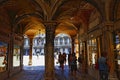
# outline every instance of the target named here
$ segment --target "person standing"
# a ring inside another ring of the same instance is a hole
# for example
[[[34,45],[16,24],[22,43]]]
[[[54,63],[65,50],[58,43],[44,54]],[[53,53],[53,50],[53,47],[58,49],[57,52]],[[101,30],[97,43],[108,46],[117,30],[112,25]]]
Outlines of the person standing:
[[[101,56],[98,60],[98,66],[99,72],[100,80],[108,80],[109,68],[107,61],[107,59],[105,55],[107,54],[104,52],[102,52]]]
[[[71,66],[70,65],[71,59],[70,59],[72,55],[70,52],[68,55],[68,62],[69,70]]]
[[[59,55],[59,59],[58,60],[60,64],[60,67],[63,71],[64,69],[64,58],[63,53],[62,55],[60,51]]]
[[[70,60],[71,72],[72,75],[76,76],[77,66],[77,58],[74,52],[70,58],[72,60]]]
[[[63,53],[63,55],[65,66],[66,64],[66,53]]]

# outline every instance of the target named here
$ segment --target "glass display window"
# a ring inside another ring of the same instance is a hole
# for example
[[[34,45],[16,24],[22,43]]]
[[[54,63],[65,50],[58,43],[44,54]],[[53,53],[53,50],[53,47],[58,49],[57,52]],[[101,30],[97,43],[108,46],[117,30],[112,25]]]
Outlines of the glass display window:
[[[8,64],[7,59],[7,55],[8,57],[7,50],[8,46],[7,43],[1,42],[0,43],[0,72],[3,72],[7,70],[7,62]]]
[[[115,40],[116,46],[117,58],[117,62],[119,66],[120,64],[120,36],[116,35],[116,42]]]
[[[13,59],[13,67],[21,66],[20,65],[20,46],[16,45],[14,45],[14,46]]]
[[[91,66],[95,64],[97,60],[97,43],[96,39],[92,39],[87,41],[87,45],[88,57],[88,65]]]
[[[115,34],[114,39],[114,43],[115,51],[114,49],[115,53],[115,66],[118,79],[119,78],[120,78],[119,74],[120,76],[120,33],[116,33],[118,34]]]

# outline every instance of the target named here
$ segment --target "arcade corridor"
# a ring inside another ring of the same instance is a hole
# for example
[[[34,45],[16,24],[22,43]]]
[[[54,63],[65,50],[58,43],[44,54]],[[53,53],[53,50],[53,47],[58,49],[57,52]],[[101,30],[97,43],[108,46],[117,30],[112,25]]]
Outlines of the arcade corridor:
[[[27,70],[24,70],[18,74],[14,76],[9,79],[6,80],[44,80],[44,76],[43,78],[44,74],[44,68],[39,66],[33,67],[34,66],[30,67],[27,67]],[[63,72],[58,66],[56,67],[55,68],[55,80],[97,80],[88,75],[83,74],[82,72],[78,70],[77,73],[77,75],[75,76],[71,75],[69,71],[70,71],[68,67],[69,66],[65,66],[65,68]]]
[[[0,0],[0,80],[55,80],[53,79],[60,80],[98,80],[99,76],[100,68],[96,68],[95,66],[98,62],[102,55],[105,55],[105,61],[109,66],[109,76],[108,75],[109,80],[120,80],[120,0]],[[66,66],[63,72],[56,66],[58,65],[55,58],[57,54],[61,54],[65,53],[66,55],[75,53],[76,57],[76,61],[80,57],[81,61],[80,63],[81,67],[77,69],[77,73],[76,78],[70,75],[68,67]],[[39,55],[44,56],[44,62],[42,60],[43,58],[39,58]],[[33,60],[35,56],[38,61]],[[39,64],[43,64],[42,68]]]

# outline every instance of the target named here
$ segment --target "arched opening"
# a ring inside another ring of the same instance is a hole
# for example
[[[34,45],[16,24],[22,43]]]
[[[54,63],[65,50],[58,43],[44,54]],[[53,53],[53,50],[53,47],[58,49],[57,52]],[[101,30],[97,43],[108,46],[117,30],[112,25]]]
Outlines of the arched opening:
[[[26,69],[30,69],[28,67],[32,66],[32,69],[34,67],[38,69],[38,68],[43,70],[45,66],[45,59],[43,58],[45,58],[44,54],[44,50],[45,38],[45,34],[41,33],[40,29],[37,33],[36,31],[36,33],[32,40],[32,48],[30,48],[31,44],[30,41],[31,43],[30,39],[31,40],[26,34],[24,37],[24,50],[23,59],[23,63],[24,67],[22,68]],[[32,53],[29,52],[32,51]],[[30,61],[31,59],[31,63]]]
[[[59,33],[58,36],[57,34],[54,40],[54,56],[55,60],[54,58],[54,65],[57,67],[55,68],[59,67],[60,63],[59,62],[59,58],[60,52],[61,54],[65,53],[66,55],[66,62],[65,60],[64,65],[66,65],[67,67],[68,63],[68,54],[72,53],[71,52],[72,46],[71,41],[71,37],[67,34],[63,33]]]

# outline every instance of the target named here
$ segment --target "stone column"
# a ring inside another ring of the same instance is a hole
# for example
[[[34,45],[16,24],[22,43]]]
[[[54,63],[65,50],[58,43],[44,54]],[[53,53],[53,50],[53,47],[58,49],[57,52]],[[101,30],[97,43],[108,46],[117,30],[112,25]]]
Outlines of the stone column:
[[[33,36],[28,36],[29,38],[29,46],[30,44],[29,53],[29,60],[28,65],[32,65],[32,52],[33,40]]]
[[[23,59],[24,47],[24,38],[25,37],[21,36],[22,38],[21,45],[22,43],[20,51],[20,61],[21,71],[23,68]]]
[[[8,46],[9,46],[9,47],[8,51],[9,49],[8,53],[9,51],[8,58],[9,56],[8,63],[8,76],[11,77],[12,76],[13,68],[13,55],[14,43],[14,35],[13,31],[10,35],[10,42]]]
[[[101,50],[100,37],[98,37],[96,38],[97,46],[97,58],[100,56]]]
[[[54,65],[54,44],[55,32],[55,28],[56,26],[55,25],[57,24],[53,23],[47,23],[46,25],[45,23],[46,29],[46,38],[45,51],[45,80],[54,80],[55,78]]]
[[[83,72],[85,73],[89,72],[87,70],[87,41],[84,41],[83,44],[84,48],[82,52],[83,58],[83,65],[82,63],[83,67]]]
[[[115,61],[114,48],[113,34],[112,31],[113,33],[113,27],[114,27],[112,23],[105,23],[103,26],[103,30],[102,43],[102,51],[108,52],[106,53],[108,60],[108,64],[109,62],[110,67],[109,80],[117,80],[117,78],[115,70]]]
[[[80,54],[78,53],[80,53],[79,50],[80,52],[79,46],[80,48],[79,43],[78,34],[76,35],[75,44],[75,50],[77,58],[78,58]]]

